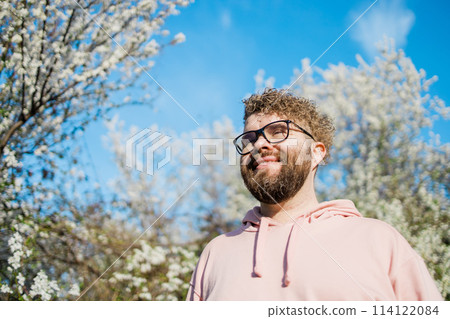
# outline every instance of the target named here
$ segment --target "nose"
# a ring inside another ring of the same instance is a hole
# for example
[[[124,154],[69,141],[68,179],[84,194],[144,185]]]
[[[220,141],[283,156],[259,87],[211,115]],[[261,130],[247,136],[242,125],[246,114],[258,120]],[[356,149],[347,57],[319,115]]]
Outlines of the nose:
[[[261,134],[257,137],[259,138],[254,142],[254,149],[255,151],[259,151],[261,149],[269,149],[273,148],[273,145],[267,141],[263,134]]]

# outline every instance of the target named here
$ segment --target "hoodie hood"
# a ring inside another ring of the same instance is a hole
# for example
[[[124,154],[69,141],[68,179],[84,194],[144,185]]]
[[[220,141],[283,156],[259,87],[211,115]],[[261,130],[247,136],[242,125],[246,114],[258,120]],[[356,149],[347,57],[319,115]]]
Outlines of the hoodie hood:
[[[286,242],[285,255],[285,265],[283,282],[286,287],[290,284],[289,275],[289,262],[293,257],[294,249],[288,249],[295,244],[297,232],[304,231],[301,226],[305,224],[310,224],[338,216],[347,218],[352,217],[363,217],[357,210],[353,202],[349,200],[332,200],[334,201],[323,202],[307,213],[297,217],[287,224],[291,224],[288,237]],[[253,273],[258,277],[262,277],[262,270],[267,233],[270,227],[285,225],[268,217],[261,216],[261,208],[256,205],[253,209],[249,210],[242,221],[242,227],[244,231],[252,231],[256,232],[255,241]]]
[[[309,212],[303,215],[298,216],[297,218],[292,220],[292,223],[299,221],[311,223],[321,220],[324,220],[335,216],[350,217],[363,217],[357,210],[353,202],[349,200],[334,200],[321,203]],[[255,206],[253,209],[249,210],[243,219],[242,223],[246,231],[257,231],[262,219],[267,220],[269,226],[275,226],[283,224],[270,218],[262,216],[260,206]]]

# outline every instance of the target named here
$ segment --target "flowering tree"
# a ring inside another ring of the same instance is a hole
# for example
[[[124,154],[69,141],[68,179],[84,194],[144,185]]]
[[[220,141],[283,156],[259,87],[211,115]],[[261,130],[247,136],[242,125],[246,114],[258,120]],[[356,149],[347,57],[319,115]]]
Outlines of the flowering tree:
[[[109,221],[107,208],[100,204],[93,191],[75,189],[73,176],[80,181],[87,181],[77,164],[78,152],[67,143],[92,120],[101,116],[113,107],[121,106],[109,99],[112,93],[132,87],[153,64],[152,58],[165,46],[183,41],[185,36],[180,33],[170,40],[163,40],[170,32],[162,29],[166,17],[178,13],[177,6],[186,6],[190,0],[100,1],[85,1],[36,0],[32,1],[2,1],[0,5],[0,175],[0,225],[1,229],[0,250],[0,299],[36,299],[67,298],[78,295],[82,283],[80,269],[85,269],[95,277],[108,260],[94,260],[108,255],[107,246],[102,238],[102,222]],[[147,97],[126,101],[143,103]],[[80,267],[76,272],[69,265]]]
[[[45,151],[50,143],[56,143],[65,139],[68,134],[62,131],[64,125],[69,125],[68,120],[77,121],[75,127],[79,127],[95,116],[116,105],[109,101],[105,108],[108,95],[112,92],[131,86],[139,76],[153,65],[153,61],[148,59],[160,51],[161,45],[152,38],[159,34],[167,34],[167,30],[161,30],[164,20],[170,15],[176,13],[176,5],[186,5],[189,1],[175,0],[158,1],[117,2],[111,1],[15,1],[3,2],[0,13],[1,23],[1,49],[2,63],[0,68],[1,90],[0,101],[2,109],[0,152],[9,144],[10,148],[20,143],[24,153],[37,150]],[[116,67],[118,71],[114,80],[108,77]],[[176,36],[172,43],[179,41],[183,36]]]

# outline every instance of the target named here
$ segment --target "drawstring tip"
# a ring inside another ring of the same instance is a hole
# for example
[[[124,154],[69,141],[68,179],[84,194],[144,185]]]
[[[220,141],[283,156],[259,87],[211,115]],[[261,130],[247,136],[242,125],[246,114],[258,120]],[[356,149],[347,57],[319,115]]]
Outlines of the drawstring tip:
[[[287,276],[285,276],[284,281],[284,285],[285,287],[289,286],[290,282],[290,281]]]
[[[262,277],[262,274],[258,266],[256,264],[253,268],[253,275],[257,277]]]

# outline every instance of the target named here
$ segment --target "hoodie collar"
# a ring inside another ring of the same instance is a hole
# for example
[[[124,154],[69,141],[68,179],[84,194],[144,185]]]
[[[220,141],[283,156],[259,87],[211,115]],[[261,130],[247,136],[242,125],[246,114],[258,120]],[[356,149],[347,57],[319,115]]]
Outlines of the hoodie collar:
[[[289,249],[295,244],[297,233],[301,230],[301,226],[305,223],[312,223],[330,218],[334,216],[351,217],[363,217],[357,210],[353,202],[349,200],[332,200],[334,201],[322,202],[308,213],[300,216],[288,224],[292,224],[286,244],[285,252],[284,256],[285,260],[284,276],[283,281],[284,286],[289,286],[290,282],[288,273],[289,267],[289,260],[292,260],[295,249]],[[284,224],[273,220],[272,218],[261,216],[260,206],[256,206],[248,211],[242,222],[244,231],[250,231],[257,232],[255,238],[253,272],[255,276],[262,277],[262,272],[267,235],[269,228],[279,226]]]

